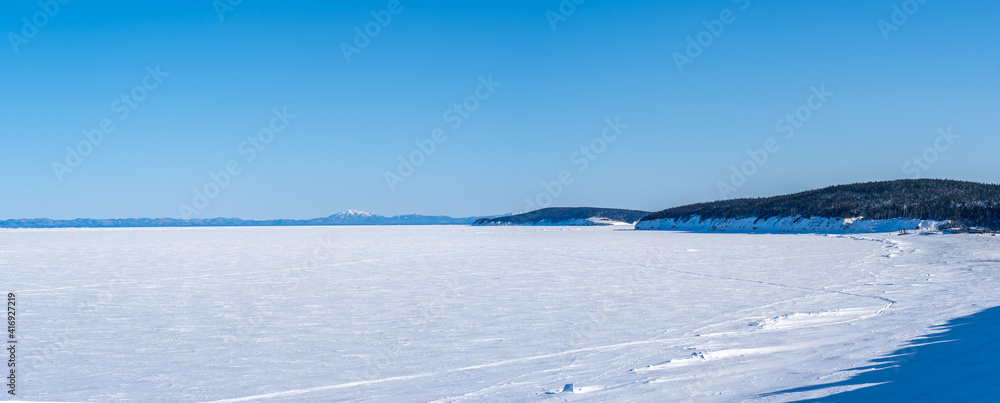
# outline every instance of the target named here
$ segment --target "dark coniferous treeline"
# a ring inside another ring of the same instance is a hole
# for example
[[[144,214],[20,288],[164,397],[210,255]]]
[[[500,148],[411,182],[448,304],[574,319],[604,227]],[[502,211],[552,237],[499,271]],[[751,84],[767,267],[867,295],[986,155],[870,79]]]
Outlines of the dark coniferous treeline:
[[[1000,185],[947,180],[916,179],[854,184],[837,186],[795,194],[767,198],[739,199],[691,205],[664,210],[645,217],[642,221],[669,218],[683,220],[693,217],[731,219],[739,218],[806,217],[892,219],[952,220],[961,225],[984,227],[995,230],[1000,229]]]
[[[650,212],[632,210],[582,207],[584,208],[547,208],[511,216],[481,219],[476,221],[473,225],[536,225],[544,222],[551,223],[564,222],[570,220],[586,220],[592,218],[601,218],[623,222],[633,223],[648,215]]]

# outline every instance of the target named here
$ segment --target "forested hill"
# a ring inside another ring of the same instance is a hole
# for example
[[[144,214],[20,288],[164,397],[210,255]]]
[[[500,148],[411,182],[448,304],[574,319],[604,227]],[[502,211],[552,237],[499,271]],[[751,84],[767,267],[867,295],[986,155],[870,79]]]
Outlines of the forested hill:
[[[1000,229],[1000,185],[947,180],[916,179],[843,185],[789,195],[766,198],[729,200],[691,205],[669,209],[654,213],[641,220],[648,221],[664,219],[686,220],[698,215],[703,219],[720,219],[794,217],[852,218],[859,217],[876,220],[901,218],[921,220],[954,221],[962,225]]]
[[[522,225],[526,226],[537,225],[604,225],[611,221],[616,222],[635,223],[650,212],[632,210],[597,208],[588,208],[548,208],[511,216],[483,219],[477,220],[473,225]]]

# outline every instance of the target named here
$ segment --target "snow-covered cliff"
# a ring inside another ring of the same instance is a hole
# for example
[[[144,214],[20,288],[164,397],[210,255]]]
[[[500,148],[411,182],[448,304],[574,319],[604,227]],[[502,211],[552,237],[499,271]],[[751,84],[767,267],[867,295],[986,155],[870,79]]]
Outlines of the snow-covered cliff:
[[[801,217],[776,217],[765,219],[759,219],[754,217],[735,219],[703,219],[699,216],[694,216],[687,220],[665,219],[640,221],[635,228],[639,230],[669,230],[699,232],[769,233],[873,233],[896,232],[900,230],[935,230],[945,222],[938,221],[916,220],[907,219],[873,220],[858,218],[843,219],[816,217],[809,218]]]

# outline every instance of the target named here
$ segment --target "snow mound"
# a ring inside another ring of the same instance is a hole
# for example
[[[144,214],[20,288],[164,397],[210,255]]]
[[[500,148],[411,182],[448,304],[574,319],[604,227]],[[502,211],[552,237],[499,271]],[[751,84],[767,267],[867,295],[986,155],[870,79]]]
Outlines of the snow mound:
[[[818,312],[793,313],[783,315],[773,318],[764,319],[751,323],[751,326],[757,327],[764,330],[811,328],[829,325],[846,323],[868,318],[878,315],[882,311],[863,308],[849,308]]]
[[[793,347],[787,346],[777,346],[773,347],[749,348],[740,348],[726,349],[715,351],[700,351],[693,353],[689,356],[684,358],[670,360],[661,364],[652,365],[642,368],[635,368],[630,371],[634,373],[643,373],[694,365],[711,361],[731,359],[759,355],[767,355],[786,352],[793,350]]]

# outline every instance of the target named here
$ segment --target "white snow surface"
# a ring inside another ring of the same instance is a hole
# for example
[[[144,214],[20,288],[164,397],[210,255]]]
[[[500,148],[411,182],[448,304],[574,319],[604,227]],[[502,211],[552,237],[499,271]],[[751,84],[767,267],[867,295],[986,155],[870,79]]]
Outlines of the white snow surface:
[[[903,219],[881,220],[864,219],[863,217],[843,219],[816,217],[775,217],[764,219],[755,217],[735,219],[702,219],[699,215],[686,220],[666,219],[642,221],[635,226],[639,230],[671,230],[701,232],[769,233],[809,233],[832,234],[869,233],[885,233],[903,230],[935,230],[945,222],[938,221]]]
[[[989,401],[998,395],[997,320],[982,317],[1000,304],[1000,239],[988,236],[804,235],[732,234],[624,230],[619,227],[384,227],[271,227],[0,230],[0,291],[18,294],[18,399],[41,401],[258,401],[472,402],[491,401],[788,401],[860,393],[880,401],[949,400],[955,396],[911,395],[923,390],[962,394],[962,401]],[[571,383],[575,392],[560,392]]]

